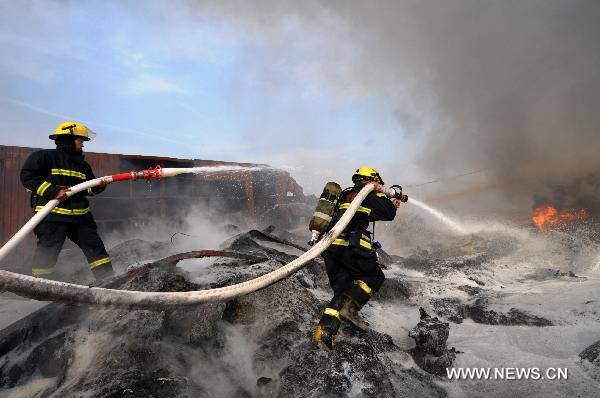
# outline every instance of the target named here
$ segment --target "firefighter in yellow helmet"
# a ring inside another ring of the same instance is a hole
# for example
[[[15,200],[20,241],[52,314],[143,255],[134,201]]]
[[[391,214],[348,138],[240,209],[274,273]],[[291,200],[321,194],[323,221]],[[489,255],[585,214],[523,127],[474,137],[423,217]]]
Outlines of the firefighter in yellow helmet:
[[[89,202],[86,196],[94,196],[104,191],[106,183],[69,197],[65,195],[70,187],[95,178],[90,165],[85,161],[82,149],[85,142],[94,138],[95,133],[82,124],[75,122],[66,122],[59,125],[54,133],[48,137],[56,142],[56,149],[50,149],[33,152],[25,162],[20,174],[21,182],[31,193],[31,205],[35,212],[39,211],[49,200],[56,199],[61,202],[34,230],[37,240],[37,246],[32,259],[32,276],[54,278],[54,267],[61,249],[67,237],[81,248],[88,261],[91,271],[98,281],[113,275],[111,260],[97,231],[97,227],[89,208]]]
[[[382,287],[385,277],[378,263],[368,227],[370,222],[381,221],[390,221],[395,218],[396,210],[402,202],[398,199],[390,200],[380,191],[384,183],[377,171],[370,167],[365,166],[357,169],[352,178],[354,186],[341,192],[338,210],[330,225],[335,225],[349,207],[353,199],[366,184],[372,184],[376,187],[365,199],[343,232],[322,255],[325,263],[330,285],[335,294],[325,309],[312,340],[327,352],[334,348],[336,335],[342,320],[346,321],[363,330],[367,329],[369,325],[358,313],[366,303]]]

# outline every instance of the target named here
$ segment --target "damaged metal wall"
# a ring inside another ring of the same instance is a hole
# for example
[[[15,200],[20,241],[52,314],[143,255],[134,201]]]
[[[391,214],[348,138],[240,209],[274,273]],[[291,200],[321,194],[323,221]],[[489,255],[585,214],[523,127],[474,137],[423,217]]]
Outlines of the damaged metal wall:
[[[168,219],[186,204],[193,203],[219,203],[222,211],[232,213],[244,213],[249,219],[255,219],[259,213],[275,205],[284,205],[298,198],[303,198],[302,189],[287,172],[274,169],[266,169],[228,173],[216,173],[194,176],[185,176],[167,179],[149,184],[141,181],[120,183],[109,186],[103,194],[90,200],[96,221],[101,227],[111,227],[118,228],[120,224],[128,222],[141,214]],[[19,175],[22,165],[29,154],[38,149],[24,147],[0,146],[0,243],[4,244],[33,214],[30,205],[30,195],[20,183]],[[256,167],[256,164],[133,155],[111,154],[86,152],[86,160],[92,167],[96,176],[108,175],[135,170],[152,168],[159,164],[163,167],[187,167],[229,165]],[[33,235],[0,265],[5,269],[21,266],[33,247],[34,239]]]

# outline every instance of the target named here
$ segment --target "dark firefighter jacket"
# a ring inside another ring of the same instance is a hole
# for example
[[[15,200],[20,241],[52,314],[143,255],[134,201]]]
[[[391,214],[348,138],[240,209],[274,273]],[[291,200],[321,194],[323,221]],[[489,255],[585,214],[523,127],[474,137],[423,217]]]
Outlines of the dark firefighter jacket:
[[[380,193],[370,192],[364,200],[353,217],[341,236],[332,243],[333,245],[344,246],[348,246],[350,238],[350,234],[357,233],[357,244],[366,249],[371,250],[370,234],[368,231],[369,223],[377,221],[390,221],[394,219],[396,214],[396,208],[392,202],[384,194]],[[354,187],[344,190],[340,197],[340,204],[339,209],[331,225],[335,225],[349,207],[353,199],[365,185],[357,182]]]
[[[71,145],[65,144],[59,144],[56,149],[41,150],[32,153],[25,162],[20,175],[22,184],[32,193],[31,200],[31,205],[37,213],[48,201],[54,198],[60,189],[64,189],[95,178],[90,166],[84,159],[83,154],[75,152]],[[95,187],[72,196],[59,204],[47,217],[45,221],[70,222],[82,222],[93,221],[90,211],[87,196],[99,194],[106,188],[103,187]]]

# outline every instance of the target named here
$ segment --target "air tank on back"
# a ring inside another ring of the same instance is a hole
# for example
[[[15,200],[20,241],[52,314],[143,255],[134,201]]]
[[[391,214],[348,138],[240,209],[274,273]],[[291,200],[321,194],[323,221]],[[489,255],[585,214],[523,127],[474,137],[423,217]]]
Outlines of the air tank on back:
[[[342,190],[340,185],[334,182],[328,182],[325,186],[323,192],[320,197],[315,210],[309,224],[309,230],[313,233],[309,244],[310,246],[314,245],[318,240],[320,236],[328,231],[333,216],[337,208],[340,194]]]

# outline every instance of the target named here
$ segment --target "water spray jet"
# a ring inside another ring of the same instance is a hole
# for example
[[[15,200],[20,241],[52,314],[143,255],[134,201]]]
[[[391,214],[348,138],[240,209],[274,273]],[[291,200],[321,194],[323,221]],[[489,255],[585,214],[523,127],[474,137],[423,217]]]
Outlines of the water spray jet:
[[[449,227],[454,231],[460,234],[465,234],[467,233],[464,227],[458,224],[458,223],[446,216],[441,212],[418,200],[411,196],[410,202],[421,208],[429,213]]]

